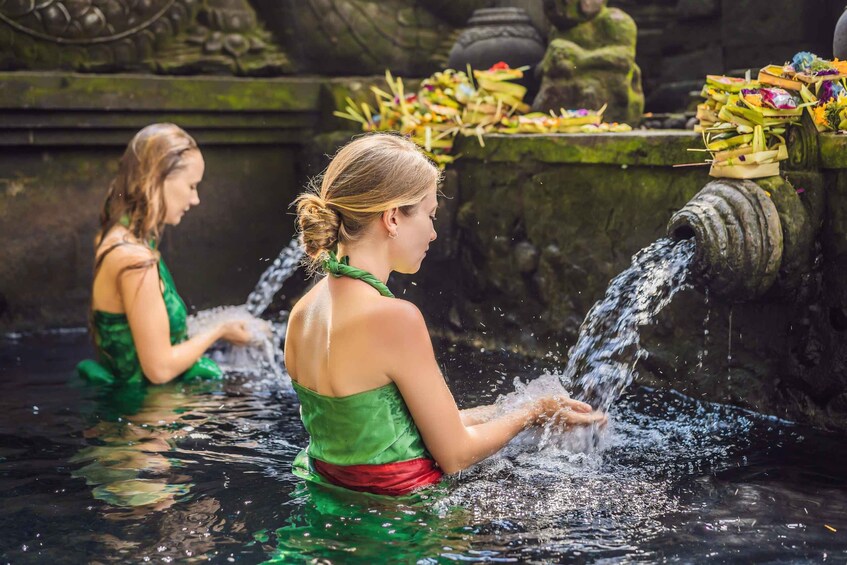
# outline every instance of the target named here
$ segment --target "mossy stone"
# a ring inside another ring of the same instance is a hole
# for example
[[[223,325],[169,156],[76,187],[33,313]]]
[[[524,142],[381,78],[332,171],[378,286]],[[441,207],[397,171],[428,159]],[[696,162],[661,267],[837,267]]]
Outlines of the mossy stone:
[[[627,14],[618,8],[606,8],[594,19],[566,30],[556,33],[553,38],[570,40],[586,49],[593,50],[612,45],[628,48],[634,58],[636,48],[637,34],[637,27],[635,21]]]
[[[557,111],[561,108],[572,109],[580,108],[597,109],[607,104],[604,116],[607,121],[625,122],[634,125],[639,123],[643,112],[644,98],[641,82],[641,72],[635,61],[635,44],[637,31],[634,21],[625,13],[616,9],[604,9],[597,18],[555,35],[549,46],[541,65],[543,77],[540,91],[533,104],[533,109],[537,111]]]
[[[548,0],[544,2],[545,6],[545,12],[548,18],[553,25],[560,29],[566,29],[592,19],[605,8],[608,0]]]

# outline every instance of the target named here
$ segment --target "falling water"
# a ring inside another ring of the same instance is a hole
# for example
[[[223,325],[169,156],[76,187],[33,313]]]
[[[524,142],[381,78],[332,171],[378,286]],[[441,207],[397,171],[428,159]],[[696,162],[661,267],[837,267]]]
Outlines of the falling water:
[[[694,241],[673,242],[669,239],[660,239],[634,256],[630,267],[611,281],[604,298],[594,305],[581,325],[577,343],[570,349],[569,362],[561,374],[544,374],[527,383],[515,379],[513,392],[500,396],[496,401],[497,414],[509,413],[543,396],[568,395],[572,387],[580,392],[577,397],[606,412],[621,393],[632,381],[636,364],[643,352],[640,347],[639,328],[652,320],[685,285],[694,251]],[[529,449],[535,454],[544,450],[556,454],[564,452],[586,454],[603,449],[607,434],[600,434],[598,425],[572,429],[564,435],[560,426],[552,424],[539,429],[525,431],[510,444],[515,454]]]
[[[208,354],[227,371],[233,371],[253,376],[272,374],[278,378],[285,378],[282,368],[283,362],[282,343],[286,328],[287,312],[280,312],[276,321],[272,322],[258,318],[268,307],[283,284],[298,268],[303,252],[296,236],[280,253],[273,263],[261,276],[255,288],[249,295],[245,304],[238,306],[223,306],[202,311],[188,318],[189,332],[194,335],[210,329],[219,324],[231,321],[243,321],[254,340],[246,346],[235,346],[224,343],[218,345]]]
[[[260,316],[268,307],[284,282],[296,271],[303,256],[303,251],[296,236],[280,253],[271,266],[262,274],[255,288],[247,298],[246,307],[248,312],[254,316]]]
[[[652,244],[635,255],[630,267],[612,280],[603,299],[594,305],[581,325],[577,342],[569,351],[569,361],[563,376],[563,381],[575,383],[581,399],[602,410],[607,410],[624,389],[631,383],[636,363],[644,353],[640,346],[639,327],[649,323],[685,284],[694,252],[694,242],[689,240],[677,242],[664,238]]]

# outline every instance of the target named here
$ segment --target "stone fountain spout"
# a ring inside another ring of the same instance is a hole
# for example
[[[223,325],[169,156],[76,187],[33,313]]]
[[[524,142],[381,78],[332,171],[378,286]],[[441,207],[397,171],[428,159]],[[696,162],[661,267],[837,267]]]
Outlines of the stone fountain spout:
[[[669,236],[677,240],[693,238],[697,244],[692,271],[694,281],[720,296],[737,301],[758,299],[766,295],[789,296],[796,291],[811,268],[814,249],[815,231],[809,212],[794,187],[781,177],[772,177],[758,181],[721,179],[710,182],[681,209],[672,216],[667,229]]]

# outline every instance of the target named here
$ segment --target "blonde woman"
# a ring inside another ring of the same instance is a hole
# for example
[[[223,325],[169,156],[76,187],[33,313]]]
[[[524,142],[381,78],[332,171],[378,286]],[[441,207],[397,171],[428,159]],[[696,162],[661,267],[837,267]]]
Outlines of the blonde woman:
[[[215,378],[222,372],[212,360],[201,356],[216,341],[220,339],[243,345],[252,338],[241,321],[222,324],[202,334],[189,338],[186,329],[186,307],[176,290],[173,280],[157,248],[165,226],[177,226],[185,214],[200,203],[198,187],[204,175],[205,163],[195,140],[175,124],[161,123],[147,126],[134,136],[121,159],[117,175],[110,185],[100,217],[100,228],[95,241],[95,264],[91,306],[91,327],[99,361],[84,360],[78,367],[80,375],[93,381],[115,383],[165,383],[179,376]]]
[[[547,397],[505,416],[490,419],[493,409],[459,410],[439,370],[423,316],[413,304],[394,297],[385,284],[392,271],[408,274],[417,272],[436,233],[433,226],[436,212],[439,171],[411,141],[392,135],[378,134],[361,137],[340,149],[325,172],[319,186],[300,195],[295,202],[302,243],[314,269],[328,272],[291,310],[286,338],[285,363],[301,403],[301,417],[310,436],[309,447],[295,459],[294,473],[311,480],[377,494],[401,495],[439,481],[443,473],[453,474],[497,452],[520,431],[555,419],[564,425],[583,425],[604,421],[605,415],[592,411],[589,405],[564,397]]]

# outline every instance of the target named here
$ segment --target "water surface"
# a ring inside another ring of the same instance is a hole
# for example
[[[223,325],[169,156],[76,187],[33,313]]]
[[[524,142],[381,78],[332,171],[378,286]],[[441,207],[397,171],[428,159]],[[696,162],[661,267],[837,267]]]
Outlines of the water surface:
[[[774,563],[843,562],[847,559],[847,484],[845,439],[734,408],[700,402],[673,392],[630,389],[612,408],[612,423],[596,445],[576,437],[524,436],[501,455],[465,473],[433,493],[399,501],[347,496],[308,487],[290,474],[290,463],[306,442],[295,397],[286,381],[270,374],[260,378],[233,377],[221,382],[181,384],[117,393],[86,386],[73,375],[75,361],[92,353],[85,335],[81,332],[0,340],[0,557],[9,563],[154,562],[302,562],[320,558],[335,563],[487,561],[492,562],[770,562]],[[512,356],[436,344],[436,351],[460,404],[470,407],[514,390],[514,377],[528,381],[555,367],[533,364]]]

